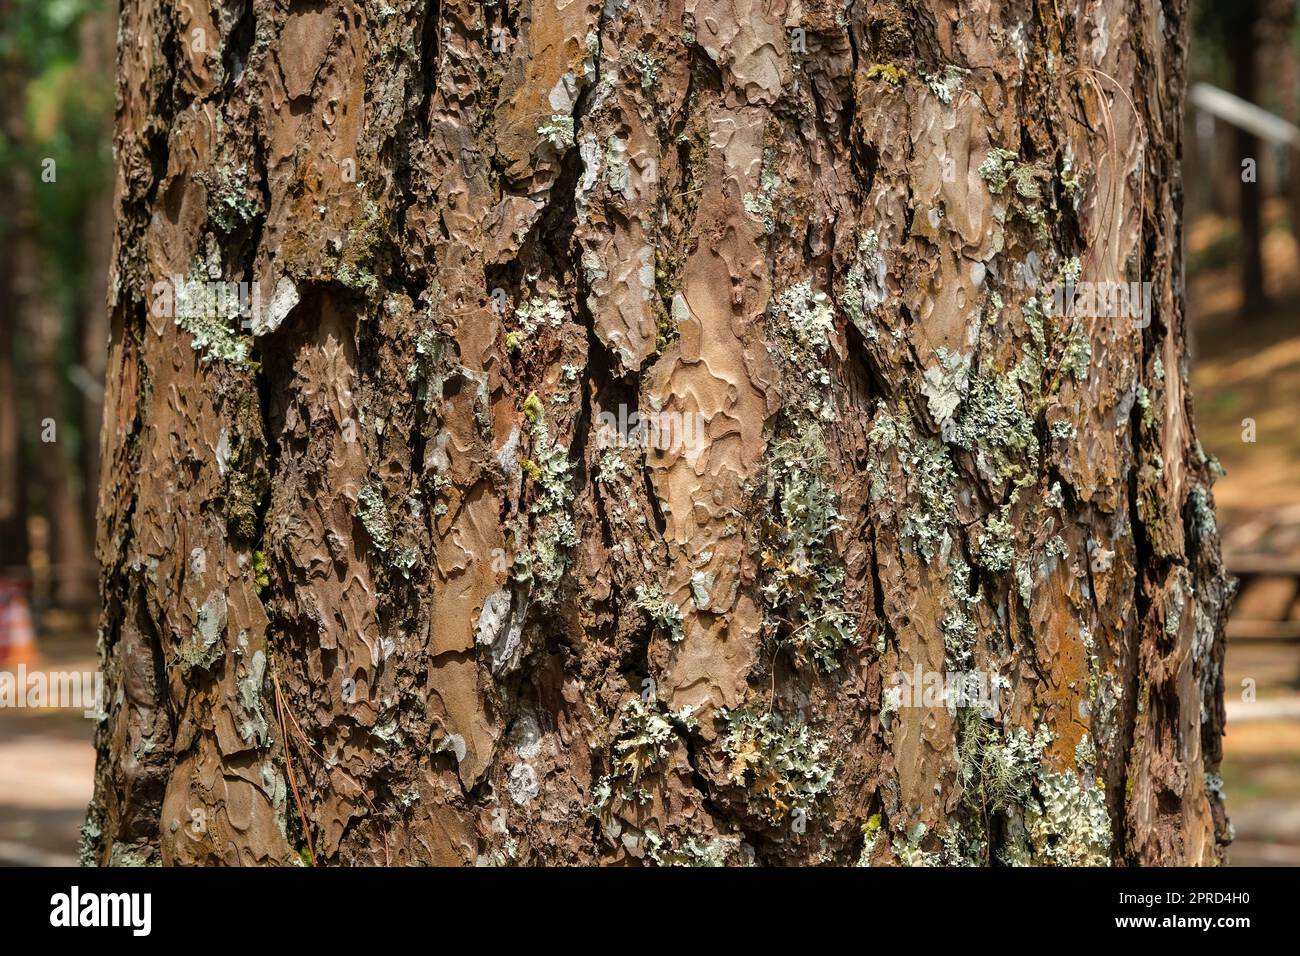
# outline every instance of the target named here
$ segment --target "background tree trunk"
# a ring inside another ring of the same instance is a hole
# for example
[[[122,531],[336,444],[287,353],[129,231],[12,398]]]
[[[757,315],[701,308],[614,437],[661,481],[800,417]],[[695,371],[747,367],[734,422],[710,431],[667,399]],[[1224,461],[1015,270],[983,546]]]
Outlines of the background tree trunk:
[[[1213,465],[1194,439],[1184,346],[1179,170],[1186,36],[1185,4],[963,5],[932,0],[792,6],[717,1],[223,4],[184,7],[124,0],[119,48],[118,207],[98,541],[105,595],[102,647],[112,692],[86,836],[91,861],[184,863],[610,863],[630,859],[659,863],[1216,863],[1227,835],[1218,779],[1225,583],[1209,491]],[[1050,312],[1050,287],[1058,279],[1150,282],[1151,323]],[[999,711],[909,705],[894,675],[973,671],[999,688]],[[661,424],[706,422],[700,441],[614,441],[634,411]],[[252,281],[261,300],[246,331],[207,281]],[[169,314],[167,277],[196,280]]]

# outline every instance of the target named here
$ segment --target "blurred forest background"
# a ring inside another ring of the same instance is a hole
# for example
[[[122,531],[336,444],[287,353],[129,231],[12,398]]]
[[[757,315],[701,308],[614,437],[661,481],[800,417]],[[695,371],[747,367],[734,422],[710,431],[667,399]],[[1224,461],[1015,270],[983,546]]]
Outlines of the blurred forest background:
[[[1189,77],[1198,86],[1188,105],[1184,152],[1186,276],[1196,420],[1202,444],[1227,470],[1215,490],[1228,564],[1244,581],[1228,637],[1229,726],[1223,775],[1237,835],[1232,862],[1300,865],[1300,133],[1300,0],[1196,0]],[[114,0],[0,0],[0,669],[21,662],[54,670],[94,670],[97,613],[94,515],[108,317],[105,282],[112,241],[112,138],[117,4]],[[79,829],[91,788],[93,723],[78,711],[0,709],[0,866],[75,862]],[[1242,100],[1272,115],[1241,109]]]

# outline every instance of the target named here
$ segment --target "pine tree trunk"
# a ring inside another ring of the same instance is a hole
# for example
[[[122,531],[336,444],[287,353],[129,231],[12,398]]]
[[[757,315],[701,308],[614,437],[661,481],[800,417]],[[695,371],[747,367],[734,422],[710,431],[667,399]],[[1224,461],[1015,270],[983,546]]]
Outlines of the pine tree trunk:
[[[112,692],[87,830],[87,858],[102,863],[715,863],[1217,863],[1228,836],[1216,771],[1223,723],[1222,624],[1228,599],[1209,490],[1213,466],[1194,439],[1184,346],[1179,163],[1187,27],[1185,3],[961,6],[929,0],[803,6],[733,2],[265,3],[180,7],[124,0],[119,51],[118,210],[98,541],[106,600],[101,640]],[[1112,309],[1052,309],[1054,286],[1147,281],[1148,323]],[[987,693],[951,708],[920,690],[956,672]],[[208,282],[252,282],[257,293],[246,328]]]

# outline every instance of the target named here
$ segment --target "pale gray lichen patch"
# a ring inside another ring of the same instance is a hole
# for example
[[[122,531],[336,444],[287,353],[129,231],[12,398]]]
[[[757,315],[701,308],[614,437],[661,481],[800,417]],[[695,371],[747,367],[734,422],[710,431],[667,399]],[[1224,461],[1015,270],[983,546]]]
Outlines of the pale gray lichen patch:
[[[1047,223],[1041,184],[1048,179],[1050,174],[1041,165],[1021,162],[1015,151],[999,148],[990,149],[978,172],[988,185],[990,192],[996,196],[1007,195],[1009,208],[1020,215],[1032,225],[1036,239],[1043,240],[1048,236]]]
[[[619,727],[612,744],[612,768],[594,787],[592,812],[598,815],[604,811],[615,796],[627,802],[646,804],[653,798],[644,784],[647,778],[664,770],[679,734],[697,729],[698,724],[689,705],[676,712],[667,711],[660,700],[637,697],[628,700],[621,707],[618,720]]]
[[[564,322],[566,315],[558,299],[535,296],[517,306],[515,316],[523,332],[530,336],[535,335],[544,328],[557,328]]]
[[[1102,788],[1094,784],[1085,786],[1076,772],[1042,774],[1037,783],[1038,799],[1030,802],[1025,812],[1025,826],[1037,860],[1064,866],[1109,866],[1112,837],[1111,825]]]
[[[531,419],[532,457],[524,466],[532,478],[535,496],[529,513],[533,516],[529,550],[518,553],[515,560],[514,576],[517,581],[531,584],[537,599],[544,604],[552,603],[567,567],[571,550],[578,542],[576,527],[571,513],[573,464],[568,458],[568,448],[560,445],[550,436],[540,401],[533,396],[525,405],[525,412]]]
[[[878,407],[874,423],[868,436],[870,488],[869,494],[873,501],[884,501],[894,486],[892,478],[895,463],[903,479],[906,495],[902,499],[891,497],[891,505],[901,513],[900,532],[927,560],[933,558],[936,549],[951,539],[951,530],[954,519],[956,474],[944,444],[930,436],[919,436],[906,413],[892,414],[882,402]]]
[[[726,860],[730,847],[729,842],[721,838],[706,840],[693,835],[687,837],[675,848],[655,831],[647,830],[643,836],[647,854],[656,865],[664,867],[721,867],[726,865]]]
[[[765,232],[772,233],[776,228],[776,196],[781,184],[780,178],[775,171],[777,159],[774,149],[769,148],[764,150],[762,167],[760,173],[760,189],[758,193],[748,192],[741,198],[746,211],[763,222]]]
[[[684,619],[681,609],[667,598],[658,586],[636,585],[634,606],[644,611],[649,619],[664,630],[668,635],[670,640],[676,642],[684,638],[683,623]]]
[[[218,359],[236,366],[249,367],[251,338],[236,331],[243,319],[238,295],[229,294],[226,282],[208,282],[202,270],[195,270],[187,281],[174,283],[172,307],[175,311],[174,324],[190,334],[192,348],[201,354],[203,364]]]
[[[357,501],[359,519],[368,534],[373,545],[378,552],[387,552],[393,545],[393,529],[381,488],[368,483],[359,490]]]
[[[562,153],[575,144],[575,132],[574,119],[571,115],[556,114],[538,127],[537,132],[546,141],[558,152]]]
[[[835,767],[829,755],[830,740],[812,731],[802,720],[787,721],[771,711],[748,707],[732,710],[723,709],[719,715],[727,727],[721,745],[729,761],[728,778],[730,782],[745,789],[749,807],[769,823],[780,824],[797,812],[807,819],[814,814],[818,801],[830,790]]]
[[[968,392],[971,355],[952,352],[943,346],[935,350],[936,364],[927,368],[923,374],[921,390],[927,400],[932,418],[947,432],[955,412]]]
[[[238,700],[243,713],[237,724],[237,730],[241,738],[248,744],[265,745],[268,737],[268,724],[262,706],[262,690],[267,664],[265,653],[259,648],[245,664],[246,672],[237,683]]]
[[[840,526],[836,498],[826,478],[828,467],[823,435],[815,424],[808,424],[800,434],[776,441],[771,449],[767,496],[774,503],[764,527],[762,561],[766,579],[760,589],[770,608],[785,620],[790,631],[785,639],[802,655],[812,659],[825,671],[837,670],[842,649],[858,640],[856,621],[843,607],[845,570],[834,549],[834,537]]]
[[[956,94],[962,90],[970,71],[952,64],[946,64],[941,71],[935,74],[923,74],[923,78],[933,95],[946,105],[951,105]]]
[[[184,665],[190,668],[209,669],[224,653],[224,641],[227,619],[227,600],[224,592],[213,591],[198,610],[196,623],[190,639],[182,644],[179,655]]]
[[[846,273],[844,307],[849,319],[867,341],[874,341],[880,332],[868,317],[885,302],[887,296],[886,287],[887,264],[881,250],[878,235],[873,229],[863,234],[858,241],[857,254]]]

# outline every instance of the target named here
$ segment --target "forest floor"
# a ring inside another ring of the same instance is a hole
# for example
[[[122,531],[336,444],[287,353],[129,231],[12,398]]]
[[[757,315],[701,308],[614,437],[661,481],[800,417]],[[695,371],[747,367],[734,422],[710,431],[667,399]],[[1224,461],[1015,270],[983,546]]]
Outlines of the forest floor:
[[[1235,221],[1205,214],[1190,226],[1186,241],[1194,403],[1197,433],[1206,451],[1217,457],[1227,473],[1214,487],[1225,557],[1230,569],[1246,555],[1295,564],[1300,561],[1300,328],[1300,254],[1283,203],[1273,202],[1266,208],[1265,269],[1268,306],[1255,314],[1242,315]],[[1228,854],[1234,865],[1300,864],[1300,644],[1245,644],[1229,641],[1225,670],[1228,719],[1222,773],[1236,838]],[[1300,620],[1300,596],[1295,579],[1259,579],[1238,596],[1233,620]],[[1249,439],[1247,418],[1254,421],[1254,442]]]
[[[1236,262],[1237,239],[1232,221],[1203,215],[1187,231],[1193,388],[1197,430],[1206,451],[1216,456],[1228,472],[1214,488],[1228,566],[1245,554],[1300,562],[1300,249],[1291,234],[1283,205],[1268,206],[1265,257],[1269,308],[1243,318]],[[1229,716],[1222,773],[1237,837],[1228,856],[1233,865],[1300,864],[1300,644],[1230,644],[1225,665]],[[34,710],[0,709],[0,865],[54,865],[75,863],[80,826],[92,789],[94,721],[77,710]],[[96,668],[93,621],[53,611],[43,616],[40,649],[47,670],[82,671]],[[1233,619],[1300,619],[1300,599],[1293,581],[1263,579],[1241,595]],[[1254,419],[1255,442],[1243,441],[1243,419]]]
[[[93,746],[95,720],[87,717],[82,709],[20,708],[0,708],[0,866],[27,865],[76,865],[81,823],[92,791],[95,756]],[[94,672],[97,667],[93,623],[85,616],[52,612],[44,615],[39,643],[41,670],[53,672]]]

